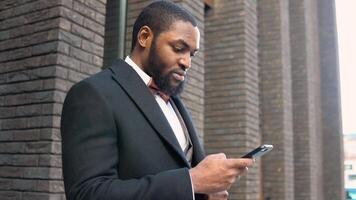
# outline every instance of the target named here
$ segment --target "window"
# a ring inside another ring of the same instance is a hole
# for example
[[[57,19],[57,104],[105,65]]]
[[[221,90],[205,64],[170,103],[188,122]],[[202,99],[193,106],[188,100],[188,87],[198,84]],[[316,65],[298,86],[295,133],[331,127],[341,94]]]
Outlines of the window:
[[[345,164],[344,166],[345,170],[352,170],[352,164]]]
[[[349,180],[356,180],[356,174],[353,174],[348,176]]]

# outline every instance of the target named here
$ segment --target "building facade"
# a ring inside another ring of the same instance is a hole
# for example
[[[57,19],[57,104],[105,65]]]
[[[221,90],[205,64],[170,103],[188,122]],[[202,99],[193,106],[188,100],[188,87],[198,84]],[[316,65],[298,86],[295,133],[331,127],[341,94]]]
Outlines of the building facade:
[[[356,189],[356,151],[355,147],[356,143],[356,133],[351,133],[347,134],[344,134],[344,139],[343,137],[344,143],[344,149],[345,153],[344,164],[345,174],[344,172],[345,184],[345,188],[352,188]]]
[[[207,153],[225,152],[228,157],[238,157],[262,143],[272,143],[275,148],[271,153],[258,160],[245,176],[229,190],[231,200],[297,200],[344,199],[343,184],[343,146],[341,130],[340,96],[334,0],[276,0],[266,1],[244,0],[174,0],[195,15],[202,36],[199,53],[193,60],[186,87],[182,97],[190,112]],[[129,53],[133,22],[142,9],[153,0],[1,0],[0,5],[0,200],[30,200],[65,199],[62,179],[60,123],[62,105],[67,92],[73,84],[99,71],[117,57],[123,57]]]

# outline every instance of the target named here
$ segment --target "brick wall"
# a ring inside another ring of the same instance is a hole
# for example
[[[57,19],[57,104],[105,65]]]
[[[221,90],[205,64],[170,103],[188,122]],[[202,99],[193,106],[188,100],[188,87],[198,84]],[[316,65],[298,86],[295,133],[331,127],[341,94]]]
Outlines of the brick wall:
[[[275,148],[272,153],[257,162],[248,175],[230,188],[230,199],[322,199],[343,199],[342,149],[338,68],[334,0],[288,1],[274,0],[269,2],[244,0],[238,1],[209,1],[212,8],[204,13],[204,5],[202,0],[174,0],[196,16],[202,37],[200,53],[193,59],[193,67],[189,70],[188,84],[182,97],[191,113],[201,138],[205,140],[205,147],[208,153],[225,152],[230,157],[238,157],[262,142],[275,144]],[[64,199],[61,166],[61,152],[59,127],[62,104],[69,88],[75,83],[90,75],[100,71],[103,61],[106,6],[106,0],[1,0],[0,5],[0,200]],[[141,10],[153,0],[128,0],[127,17],[126,56],[131,48],[131,32],[134,21]]]
[[[61,110],[58,101],[64,98],[65,93],[58,91],[57,78],[65,76],[63,70],[56,70],[57,60],[57,53],[68,50],[67,46],[59,42],[57,38],[60,21],[60,7],[63,2],[55,1],[44,2],[45,1],[0,1],[0,9],[0,81],[0,120],[0,143],[0,199],[39,199],[60,198],[63,190],[63,185],[61,181],[60,142],[59,123]]]
[[[66,93],[72,84],[99,70],[102,61],[105,12],[105,0],[50,0],[14,1],[6,0],[0,2],[0,123],[0,199],[64,199],[61,166],[61,153],[60,134],[59,130],[61,109]]]
[[[260,93],[261,125],[262,139],[263,143],[269,143],[274,145],[274,150],[268,155],[263,158],[263,195],[265,199],[282,200],[294,200],[294,188],[293,143],[292,96],[289,32],[289,18],[288,1],[278,0],[273,1],[259,1],[258,6],[259,50],[260,84]]]
[[[205,60],[205,132],[204,138],[205,146],[208,153],[224,152],[230,157],[239,157],[256,146],[260,143],[259,123],[259,101],[257,39],[257,16],[256,1],[214,1],[213,9],[207,11],[205,21],[205,39],[206,43]],[[259,185],[260,181],[259,165],[257,162],[254,167],[249,170],[248,176],[243,178],[229,190],[230,199],[258,199],[260,191]]]
[[[295,199],[301,200],[312,199],[323,199],[323,194],[321,185],[322,181],[322,165],[320,119],[320,89],[319,66],[319,45],[317,24],[317,9],[314,1],[290,1],[290,18],[291,24],[290,29],[291,35],[292,69],[293,88],[294,144],[295,187]]]
[[[322,140],[323,166],[323,180],[324,197],[328,199],[345,199],[344,195],[343,174],[343,149],[341,125],[341,116],[339,74],[337,47],[337,38],[335,12],[335,2],[331,0],[324,1],[318,0],[319,39],[320,51],[320,62],[321,96],[322,101],[321,102]]]

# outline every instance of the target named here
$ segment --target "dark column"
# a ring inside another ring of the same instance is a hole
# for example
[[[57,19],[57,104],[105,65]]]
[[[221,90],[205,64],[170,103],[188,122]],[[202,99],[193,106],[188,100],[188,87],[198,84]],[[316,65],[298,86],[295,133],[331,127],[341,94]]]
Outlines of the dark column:
[[[279,0],[273,0],[271,1],[258,1],[259,54],[260,80],[260,93],[261,125],[262,139],[263,143],[269,143],[274,145],[274,150],[268,155],[264,156],[262,160],[263,184],[263,198],[267,200],[294,200],[294,192],[293,139],[293,122],[291,74],[289,31],[289,13],[288,11],[289,1]]]
[[[323,162],[323,186],[325,199],[345,199],[343,185],[343,147],[341,125],[340,87],[339,80],[338,51],[335,12],[335,5],[334,0],[318,0],[319,28],[320,58],[321,93],[321,111],[323,142],[322,140]]]
[[[205,60],[205,135],[204,139],[206,148],[208,153],[224,152],[229,157],[239,157],[250,150],[256,147],[260,142],[259,123],[259,94],[258,75],[257,32],[257,8],[256,1],[245,0],[243,1],[214,1],[212,9],[207,11],[205,22],[205,39],[206,43]],[[254,167],[250,168],[248,175],[240,180],[229,191],[230,195],[229,199],[239,200],[258,199],[260,191],[260,175],[259,160]]]
[[[290,24],[291,46],[292,77],[293,83],[293,105],[294,137],[294,167],[295,177],[294,192],[296,200],[312,200],[323,199],[322,184],[322,154],[321,147],[322,141],[321,137],[320,110],[320,82],[319,59],[319,49],[318,24],[317,8],[316,1],[303,1],[290,1]]]

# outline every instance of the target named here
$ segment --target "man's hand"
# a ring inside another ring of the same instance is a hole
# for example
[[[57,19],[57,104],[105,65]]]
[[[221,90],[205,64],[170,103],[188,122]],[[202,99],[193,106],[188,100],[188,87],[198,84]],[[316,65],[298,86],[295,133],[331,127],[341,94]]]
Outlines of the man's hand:
[[[228,196],[228,192],[226,190],[221,192],[210,194],[208,196],[208,200],[227,200]]]
[[[227,159],[225,154],[221,153],[219,154],[214,154],[210,155],[205,158],[195,167],[189,170],[192,181],[193,186],[195,193],[213,194],[219,192],[224,191],[230,188],[237,178],[246,173],[247,169],[253,164],[253,159],[238,158],[240,159]]]

